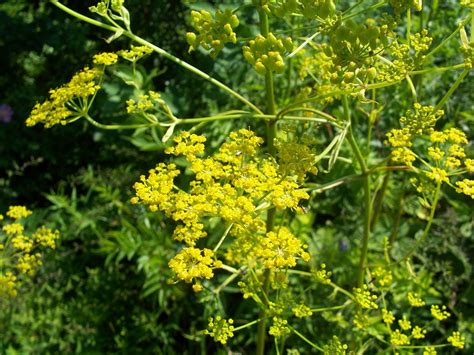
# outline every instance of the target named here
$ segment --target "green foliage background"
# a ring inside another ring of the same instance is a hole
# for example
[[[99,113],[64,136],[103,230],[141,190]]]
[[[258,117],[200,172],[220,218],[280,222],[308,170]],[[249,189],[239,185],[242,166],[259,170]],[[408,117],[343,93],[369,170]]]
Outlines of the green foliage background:
[[[185,286],[168,286],[167,281],[171,274],[166,263],[177,251],[170,237],[172,227],[140,207],[133,207],[127,202],[132,195],[131,186],[140,174],[163,158],[163,145],[159,138],[160,132],[104,133],[82,122],[49,130],[25,128],[24,121],[35,102],[44,99],[48,90],[65,82],[97,52],[124,48],[127,41],[119,40],[109,45],[101,40],[106,35],[92,27],[74,20],[43,1],[7,0],[0,4],[0,52],[8,54],[0,56],[0,102],[11,106],[15,113],[10,124],[0,124],[0,212],[12,204],[23,204],[36,208],[39,219],[48,217],[62,232],[60,248],[46,256],[43,268],[8,313],[0,309],[0,353],[203,353],[213,353],[218,350],[210,340],[198,335],[205,326],[202,315],[224,307],[214,300],[202,299]],[[425,281],[437,280],[429,295],[436,301],[447,295],[459,314],[452,322],[466,331],[466,354],[472,352],[474,325],[474,294],[472,260],[474,254],[473,211],[470,199],[449,192],[440,205],[430,238],[415,256],[425,273]],[[237,59],[242,57],[239,47],[225,48],[219,61],[213,62],[203,52],[188,54],[184,36],[189,7],[178,1],[152,0],[128,0],[127,6],[140,35],[219,78],[251,98],[263,89],[260,78],[249,74],[249,67]],[[354,227],[360,225],[353,201],[361,201],[362,182],[353,183],[318,195],[308,207],[307,220],[301,223],[301,233],[309,235],[311,249],[322,257],[314,263],[325,262],[342,285],[354,279],[358,253]],[[180,116],[208,115],[231,106],[224,95],[157,56],[151,56],[142,63],[144,87],[161,91]],[[411,190],[396,173],[389,184],[387,199],[374,235],[372,249],[379,248],[384,237],[391,233],[391,225],[398,212],[403,217],[398,230],[401,237],[423,228],[427,216]],[[449,101],[446,110],[472,138],[474,91],[472,85],[463,85]],[[407,87],[385,90],[385,101],[392,102],[374,133],[374,140],[380,141],[407,108]],[[438,26],[432,29],[433,36],[447,36],[453,20],[460,17],[454,1],[442,1],[431,19]],[[427,104],[436,93],[447,91],[455,78],[449,71],[422,88],[419,93]],[[232,127],[229,122],[205,126],[205,132],[213,148],[217,147]],[[105,90],[116,95],[112,102],[104,102],[100,115],[107,116],[127,95],[112,85]],[[356,172],[342,164],[327,174],[313,178],[320,184],[332,181],[346,168],[346,176]],[[230,312],[240,304],[238,312],[256,312],[249,304],[236,302],[241,296],[230,294],[225,301]],[[456,63],[460,61],[456,43],[444,47],[442,56]],[[313,338],[334,330],[315,327],[309,321],[305,325]],[[246,337],[238,335],[232,350],[246,353]],[[71,7],[83,13],[95,2],[68,2]],[[312,289],[315,299],[329,299],[329,294],[322,289]],[[240,26],[239,37],[254,36],[250,27]],[[302,342],[294,341],[294,348],[304,349]],[[343,146],[341,156],[349,156],[349,149]],[[277,93],[283,94],[287,87],[277,86]],[[251,13],[246,14],[248,22],[256,21]],[[327,139],[324,134],[316,137],[321,143]],[[206,7],[203,3],[193,3],[194,8]],[[343,322],[323,314],[331,322]],[[473,71],[465,81],[472,83]],[[335,112],[340,109],[335,106],[328,109]],[[253,122],[244,122],[242,126],[251,126]]]

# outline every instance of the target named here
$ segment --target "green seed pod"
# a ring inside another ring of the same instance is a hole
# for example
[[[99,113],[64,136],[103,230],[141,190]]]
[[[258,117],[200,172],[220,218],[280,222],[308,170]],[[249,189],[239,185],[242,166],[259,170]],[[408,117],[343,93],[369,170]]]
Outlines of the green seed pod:
[[[374,80],[377,76],[377,72],[376,68],[372,67],[367,70],[367,78],[370,80]]]
[[[355,75],[354,72],[346,72],[343,77],[344,82],[348,83],[352,81],[353,81]]]
[[[257,61],[255,64],[255,69],[260,75],[264,75],[266,74],[266,70],[265,66],[261,61]]]
[[[195,33],[191,32],[189,32],[186,34],[186,38],[187,42],[191,47],[195,47],[197,37]],[[196,48],[192,48],[194,49]]]
[[[250,64],[254,64],[255,63],[255,59],[252,53],[248,47],[244,47],[243,52],[244,57]]]

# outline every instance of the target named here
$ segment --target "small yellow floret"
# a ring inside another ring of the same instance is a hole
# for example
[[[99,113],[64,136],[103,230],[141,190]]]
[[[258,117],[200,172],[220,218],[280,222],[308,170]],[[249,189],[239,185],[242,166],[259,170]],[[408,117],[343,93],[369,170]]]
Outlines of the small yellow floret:
[[[448,342],[452,344],[452,346],[458,348],[462,349],[464,348],[464,344],[465,338],[459,334],[461,333],[456,331],[452,333],[452,335],[447,338]]]
[[[102,53],[101,53],[94,55],[93,59],[93,63],[99,65],[109,66],[115,64],[118,60],[118,55],[114,53],[106,52]]]
[[[440,321],[442,321],[450,317],[450,313],[447,311],[446,310],[446,306],[443,305],[441,308],[437,305],[432,305],[431,308],[431,313],[433,316],[435,318]]]
[[[10,206],[9,209],[6,214],[9,217],[15,219],[25,218],[32,214],[32,211],[28,210],[25,206]]]

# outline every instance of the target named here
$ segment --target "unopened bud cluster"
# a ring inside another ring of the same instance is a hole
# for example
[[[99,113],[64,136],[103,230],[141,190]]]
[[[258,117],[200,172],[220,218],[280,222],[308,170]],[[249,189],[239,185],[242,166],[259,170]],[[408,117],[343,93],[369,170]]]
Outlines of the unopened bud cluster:
[[[217,10],[214,17],[208,12],[202,9],[200,12],[194,11],[191,12],[191,23],[197,33],[191,32],[187,32],[186,37],[187,41],[190,46],[189,51],[195,50],[200,46],[209,51],[212,58],[216,58],[219,53],[224,47],[225,43],[236,43],[237,39],[234,29],[239,25],[239,19],[229,10],[225,10],[224,12]]]
[[[248,46],[243,46],[243,53],[246,60],[253,65],[258,74],[264,75],[269,72],[283,73],[285,64],[282,56],[286,53],[293,51],[293,43],[290,37],[278,39],[270,32],[266,37],[259,35],[253,40],[249,41]]]

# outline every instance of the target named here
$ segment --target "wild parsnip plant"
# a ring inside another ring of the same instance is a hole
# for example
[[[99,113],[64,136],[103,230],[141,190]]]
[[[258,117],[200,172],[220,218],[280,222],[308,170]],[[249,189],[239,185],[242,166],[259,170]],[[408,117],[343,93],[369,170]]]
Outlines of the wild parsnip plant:
[[[24,206],[10,206],[5,215],[0,214],[0,305],[4,306],[2,301],[16,297],[24,281],[33,275],[42,264],[42,249],[55,249],[56,245],[56,241],[59,237],[59,231],[51,229],[45,226],[41,226],[32,232],[25,228],[25,220],[33,213]]]
[[[240,349],[258,353],[411,353],[434,354],[463,349],[470,338],[455,303],[436,292],[435,278],[415,256],[430,237],[438,206],[446,190],[474,198],[474,159],[470,158],[468,134],[446,107],[457,90],[470,84],[467,78],[472,68],[474,42],[469,33],[474,22],[474,2],[464,0],[456,4],[461,15],[445,37],[432,34],[430,19],[438,10],[438,2],[404,1],[263,0],[224,2],[214,7],[190,3],[190,30],[185,36],[191,52],[206,53],[215,61],[232,49],[233,61],[240,61],[250,73],[239,91],[135,34],[125,0],[104,0],[90,7],[91,14],[81,14],[55,0],[49,2],[79,20],[111,32],[108,42],[127,37],[131,47],[120,51],[97,54],[69,83],[50,91],[49,99],[34,106],[26,125],[42,124],[47,128],[84,119],[96,127],[111,130],[161,130],[168,157],[137,179],[131,201],[167,218],[175,231],[169,237],[177,242],[176,254],[168,264],[174,275],[163,288],[183,283],[197,293],[197,298],[208,305],[209,320],[203,314],[201,337],[207,335],[230,351]],[[179,117],[179,111],[159,92],[145,89],[138,67],[141,57],[159,54],[183,68],[183,72],[199,76],[229,96],[229,110],[203,117]],[[361,198],[355,194],[351,213],[360,217],[352,228],[356,260],[330,269],[312,230],[319,197],[350,183],[361,188]],[[391,233],[379,233],[384,203],[396,183],[410,186],[423,211],[424,228],[403,234],[399,230],[401,215],[389,220]],[[93,105],[106,84],[119,77],[134,95],[116,107],[122,122],[102,123]],[[448,89],[427,97],[424,84],[449,71],[454,78]],[[234,129],[216,144],[205,130],[210,124],[231,120]],[[444,48],[455,43],[458,51],[448,59],[443,54]],[[131,70],[125,75],[115,68],[129,64]],[[325,174],[335,179],[325,182]]]

